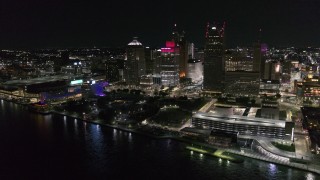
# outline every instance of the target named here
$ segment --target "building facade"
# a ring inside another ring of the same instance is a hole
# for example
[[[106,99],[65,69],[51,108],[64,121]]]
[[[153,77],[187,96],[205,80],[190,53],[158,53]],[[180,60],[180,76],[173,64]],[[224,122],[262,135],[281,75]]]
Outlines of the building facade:
[[[223,117],[206,113],[195,113],[192,118],[192,126],[196,128],[205,129],[216,129],[224,131],[230,131],[237,132],[241,135],[257,136],[261,136],[273,138],[278,138],[283,139],[288,133],[285,127],[290,125],[285,121],[271,119],[257,118],[252,118],[241,116],[235,116],[237,115],[229,116],[223,116]]]
[[[225,69],[224,66],[224,25],[222,26],[212,26],[208,24],[207,26],[206,39],[205,47],[204,52],[204,70],[203,85],[203,89],[213,91],[222,91],[223,89]]]
[[[146,73],[145,53],[144,47],[142,45],[137,39],[136,37],[135,37],[132,42],[129,43],[126,49],[126,55],[124,73],[124,80],[127,84],[132,85],[138,85],[140,77]]]

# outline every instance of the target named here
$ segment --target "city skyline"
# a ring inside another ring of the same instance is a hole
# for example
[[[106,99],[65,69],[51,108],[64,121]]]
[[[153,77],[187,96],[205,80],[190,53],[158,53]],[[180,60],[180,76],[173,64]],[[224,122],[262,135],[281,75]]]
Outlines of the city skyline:
[[[118,2],[93,2],[87,3],[79,2],[75,3],[60,1],[43,2],[39,1],[25,2],[20,0],[13,2],[1,2],[0,27],[0,48],[32,48],[55,47],[106,47],[125,46],[134,36],[138,36],[143,45],[150,46],[161,46],[164,40],[169,39],[174,25],[177,24],[178,28],[185,31],[188,41],[194,42],[197,47],[203,47],[205,40],[205,27],[207,22],[226,22],[226,47],[245,46],[252,46],[259,38],[259,30],[261,29],[261,41],[273,46],[320,46],[320,42],[317,33],[320,29],[320,23],[316,20],[320,15],[320,3],[314,0],[303,1],[299,0],[289,1],[238,1],[210,2],[202,1],[195,3],[184,3],[164,1],[158,2],[138,1],[122,3]]]

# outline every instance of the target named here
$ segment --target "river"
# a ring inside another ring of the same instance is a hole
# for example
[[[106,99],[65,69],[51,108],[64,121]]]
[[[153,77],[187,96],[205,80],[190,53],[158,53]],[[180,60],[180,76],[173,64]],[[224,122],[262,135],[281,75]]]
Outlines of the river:
[[[315,179],[320,177],[313,173],[248,158],[242,164],[238,164],[195,153],[191,153],[185,149],[186,144],[171,140],[158,140],[147,137],[105,127],[58,115],[41,115],[29,112],[23,106],[1,100],[0,102],[0,179],[115,179],[256,179]]]

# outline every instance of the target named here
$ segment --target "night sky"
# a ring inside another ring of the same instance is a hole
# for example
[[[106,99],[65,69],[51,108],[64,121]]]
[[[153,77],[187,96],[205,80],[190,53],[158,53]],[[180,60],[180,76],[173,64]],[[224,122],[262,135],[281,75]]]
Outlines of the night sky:
[[[121,0],[113,1],[99,1],[91,0],[86,2],[59,0],[0,0],[0,48],[33,48],[56,47],[90,47],[94,46],[101,47],[123,46],[130,42],[133,36],[138,36],[143,45],[150,46],[162,46],[170,34],[175,23],[186,32],[189,41],[194,42],[196,46],[203,46],[204,40],[204,30],[207,22],[221,22],[226,21],[226,47],[243,46],[251,46],[258,37],[258,30],[262,28],[262,41],[272,46],[320,46],[320,0],[223,0],[217,1],[213,0],[175,1],[137,0],[125,1]]]

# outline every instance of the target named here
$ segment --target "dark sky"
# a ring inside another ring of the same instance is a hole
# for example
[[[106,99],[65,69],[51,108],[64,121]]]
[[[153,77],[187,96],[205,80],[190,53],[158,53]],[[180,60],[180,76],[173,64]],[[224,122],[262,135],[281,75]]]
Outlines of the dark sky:
[[[226,21],[226,41],[228,47],[241,46],[245,45],[249,46],[258,38],[258,30],[262,28],[262,40],[271,46],[320,46],[320,0],[222,0],[218,1],[212,0],[186,0],[182,1],[132,0],[127,1],[121,0],[112,1],[108,0],[101,1],[89,0],[85,2],[60,0],[0,0],[0,48],[26,48],[100,46],[122,46],[128,43],[134,36],[138,36],[140,41],[145,45],[156,46],[162,45],[169,36],[174,23],[187,32],[188,39],[198,46],[203,46],[204,38],[204,31],[206,23],[216,21],[221,22]]]

